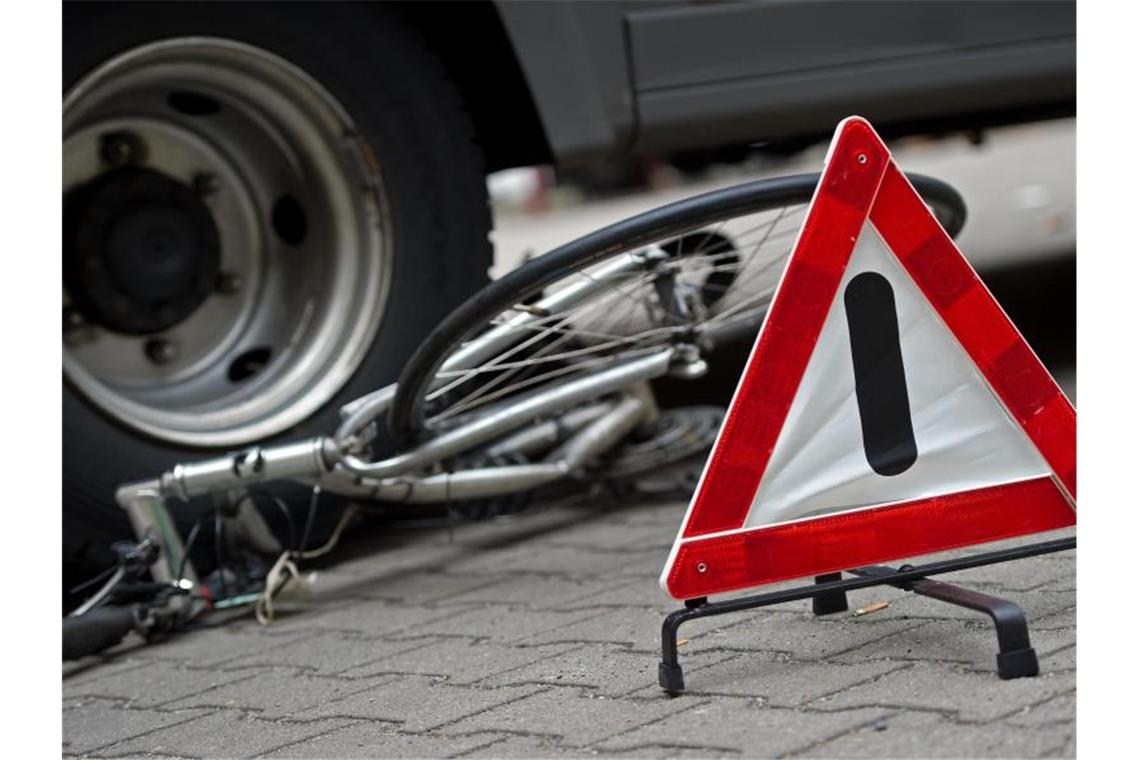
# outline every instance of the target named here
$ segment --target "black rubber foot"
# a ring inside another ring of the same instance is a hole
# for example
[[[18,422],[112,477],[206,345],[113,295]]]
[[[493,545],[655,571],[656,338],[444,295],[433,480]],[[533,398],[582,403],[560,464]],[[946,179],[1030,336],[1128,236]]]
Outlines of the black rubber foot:
[[[812,613],[817,616],[833,614],[847,611],[849,608],[846,593],[840,591],[829,593],[819,594],[812,597]],[[842,580],[842,573],[834,573],[815,577],[816,584]]]
[[[1000,653],[996,655],[998,675],[1001,679],[1005,680],[1023,677],[1032,677],[1039,674],[1039,665],[1034,648],[1030,647],[1005,653]]]
[[[839,594],[837,595],[818,596],[813,598],[812,610],[815,616],[819,616],[845,612],[849,609],[845,594]]]
[[[660,662],[658,674],[659,676],[659,685],[667,692],[673,696],[683,693],[685,688],[682,667],[678,664],[670,665],[664,662]]]

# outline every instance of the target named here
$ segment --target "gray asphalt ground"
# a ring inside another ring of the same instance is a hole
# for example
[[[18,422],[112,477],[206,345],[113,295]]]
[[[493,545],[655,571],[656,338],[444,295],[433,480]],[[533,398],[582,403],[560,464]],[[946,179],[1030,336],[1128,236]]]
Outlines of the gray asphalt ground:
[[[244,618],[147,646],[131,639],[106,656],[64,666],[63,755],[98,757],[557,757],[561,756],[1068,757],[1075,755],[1075,553],[1070,552],[966,571],[943,579],[1018,602],[1026,610],[1042,671],[1037,678],[1002,681],[993,673],[996,639],[986,617],[889,588],[853,592],[851,609],[884,600],[889,606],[872,614],[813,617],[807,601],[701,621],[682,628],[687,694],[670,699],[656,685],[661,619],[676,607],[657,588],[657,578],[686,506],[680,500],[629,505],[540,505],[533,513],[445,530],[366,531],[350,538],[346,559],[319,572],[309,599],[289,605],[268,628]],[[628,211],[613,205],[561,215],[566,230],[594,227]],[[499,229],[499,248],[521,256],[532,219],[507,220]],[[1071,397],[1076,376],[1067,368],[1060,377]],[[546,220],[549,235],[565,234]]]

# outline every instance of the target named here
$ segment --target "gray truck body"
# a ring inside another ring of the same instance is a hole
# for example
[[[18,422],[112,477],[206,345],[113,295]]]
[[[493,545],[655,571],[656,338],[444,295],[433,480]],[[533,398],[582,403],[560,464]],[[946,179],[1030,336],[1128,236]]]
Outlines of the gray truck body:
[[[858,112],[887,131],[935,131],[1073,113],[1076,98],[1075,3],[1064,0],[766,0],[755,2],[692,2],[685,0],[594,2],[525,2],[502,0],[494,4],[538,117],[551,158],[562,165],[628,153],[666,153],[695,148],[825,136],[842,117]]]

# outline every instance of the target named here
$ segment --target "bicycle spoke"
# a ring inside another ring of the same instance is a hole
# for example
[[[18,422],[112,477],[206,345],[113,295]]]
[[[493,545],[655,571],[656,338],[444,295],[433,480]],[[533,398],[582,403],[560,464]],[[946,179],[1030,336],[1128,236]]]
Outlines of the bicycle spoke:
[[[519,304],[508,309],[489,324],[518,334],[506,339],[508,345],[475,366],[437,372],[435,386],[424,398],[446,404],[429,418],[432,426],[474,413],[523,392],[625,357],[654,350],[694,330],[703,332],[729,322],[746,321],[764,312],[775,288],[775,282],[759,286],[785,260],[790,248],[788,239],[797,233],[804,203],[751,215],[729,218],[655,244],[673,255],[657,264],[647,260],[645,272],[627,269],[600,274],[606,260],[596,266],[568,273],[566,278],[545,290],[550,295],[578,280],[596,287],[584,299],[550,314],[537,305]],[[661,301],[669,298],[658,283],[661,276],[672,277],[674,296],[682,302],[681,313]]]
[[[499,390],[481,399],[479,406],[504,397],[520,390],[560,377],[577,372],[614,363],[622,359],[634,358],[651,353],[657,349],[651,346],[641,349],[636,349],[620,355],[608,355],[559,367],[539,375],[531,377]],[[454,417],[460,413],[468,411],[478,407],[474,405],[463,406],[459,404],[432,418],[437,423]]]
[[[613,336],[612,340],[584,348],[553,355],[547,355],[552,348],[567,343],[571,338],[581,337],[585,334],[605,334],[562,327],[587,307],[581,306],[562,316],[554,327],[542,329],[538,334],[478,367],[472,369],[437,373],[439,377],[459,376],[455,380],[432,392],[427,398],[431,401],[460,386],[477,375],[509,370],[455,403],[468,407],[484,393],[509,378],[520,369],[532,368],[541,364],[564,361],[611,348],[626,347],[642,342],[648,333],[657,331],[647,331],[631,336]],[[561,337],[515,363],[503,361],[557,332],[561,333]],[[599,303],[585,305],[597,309]]]
[[[580,272],[581,275],[592,282],[608,287],[613,287],[607,285],[591,276],[588,272]],[[679,318],[666,310],[662,313],[668,317],[675,320]],[[643,298],[640,302],[641,305],[648,306],[650,300]],[[632,295],[623,292],[622,294],[628,298],[632,299]],[[651,280],[656,278],[658,275],[654,272],[650,277]]]
[[[817,178],[806,175],[771,181],[763,180],[717,191],[638,215],[565,245],[556,258],[543,257],[523,265],[525,271],[495,282],[454,313],[444,334],[414,357],[396,389],[389,413],[389,425],[399,435],[432,434],[454,425],[457,418],[473,420],[509,405],[522,394],[545,394],[573,375],[585,376],[620,359],[688,344],[697,345],[674,356],[689,358],[761,321],[768,308],[816,187]],[[938,207],[961,217],[955,197],[932,184]],[[484,315],[492,303],[499,313],[490,318]],[[448,367],[427,373],[426,367]]]

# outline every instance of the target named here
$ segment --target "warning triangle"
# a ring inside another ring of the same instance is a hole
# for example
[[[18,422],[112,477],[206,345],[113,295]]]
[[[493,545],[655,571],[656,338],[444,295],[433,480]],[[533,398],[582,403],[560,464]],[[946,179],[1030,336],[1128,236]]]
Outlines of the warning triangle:
[[[891,158],[885,145],[865,120],[853,116],[840,124],[826,159],[825,169],[723,425],[662,574],[662,585],[674,598],[689,599],[1059,528],[1076,523],[1076,414],[1068,400]]]

